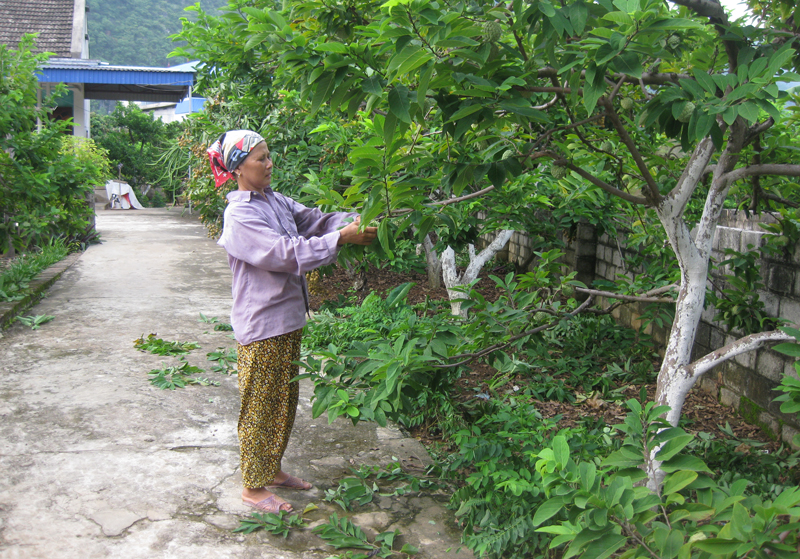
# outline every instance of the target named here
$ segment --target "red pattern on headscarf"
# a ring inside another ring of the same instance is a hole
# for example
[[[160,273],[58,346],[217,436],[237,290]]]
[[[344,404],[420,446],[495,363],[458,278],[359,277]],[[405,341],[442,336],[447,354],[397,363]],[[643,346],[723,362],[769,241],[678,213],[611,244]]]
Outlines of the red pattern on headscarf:
[[[219,187],[227,181],[233,178],[233,174],[231,173],[225,168],[223,155],[221,151],[221,145],[218,139],[207,151],[215,183],[215,187]]]

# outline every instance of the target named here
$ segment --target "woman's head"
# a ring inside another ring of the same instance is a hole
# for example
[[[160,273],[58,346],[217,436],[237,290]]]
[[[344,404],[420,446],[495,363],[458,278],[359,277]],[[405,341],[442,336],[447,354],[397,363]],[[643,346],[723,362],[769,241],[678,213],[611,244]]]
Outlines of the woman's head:
[[[241,173],[241,169],[237,174],[236,169],[240,169],[243,163],[257,146],[262,145],[259,151],[267,148],[264,138],[260,134],[247,130],[232,130],[222,134],[217,141],[212,144],[207,151],[217,187],[231,178],[238,178]]]

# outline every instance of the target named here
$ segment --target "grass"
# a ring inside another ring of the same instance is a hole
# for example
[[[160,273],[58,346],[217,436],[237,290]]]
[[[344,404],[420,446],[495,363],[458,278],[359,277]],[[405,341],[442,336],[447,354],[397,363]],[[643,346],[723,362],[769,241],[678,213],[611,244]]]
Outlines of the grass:
[[[52,239],[50,243],[36,252],[25,254],[15,259],[0,275],[0,302],[17,301],[23,299],[28,292],[29,283],[39,275],[42,271],[65,258],[69,253],[69,249],[63,239]]]

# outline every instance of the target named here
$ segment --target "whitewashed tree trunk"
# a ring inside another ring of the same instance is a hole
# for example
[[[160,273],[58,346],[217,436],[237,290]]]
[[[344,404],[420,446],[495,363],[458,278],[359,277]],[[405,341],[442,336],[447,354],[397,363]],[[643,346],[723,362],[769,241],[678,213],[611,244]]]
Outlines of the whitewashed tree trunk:
[[[501,230],[487,248],[476,254],[474,245],[469,245],[469,252],[470,262],[464,272],[459,274],[456,266],[454,249],[448,246],[441,256],[442,275],[451,303],[451,313],[456,316],[466,317],[466,311],[461,310],[461,302],[457,299],[463,299],[467,296],[463,292],[457,291],[454,288],[468,284],[477,278],[483,266],[501,250],[503,249],[513,234],[514,230]]]
[[[661,201],[656,210],[677,258],[681,273],[680,285],[676,303],[675,316],[657,380],[655,403],[671,407],[665,418],[673,426],[677,426],[687,394],[701,376],[713,367],[741,353],[757,349],[767,344],[793,338],[781,332],[764,332],[746,336],[691,363],[693,349],[704,303],[709,263],[715,231],[731,181],[727,175],[735,166],[742,143],[736,141],[736,131],[732,131],[728,145],[721,155],[715,169],[702,215],[693,239],[683,216],[686,204],[698,185],[715,151],[710,137],[699,143],[683,174],[672,192]],[[649,489],[660,491],[665,475],[656,456],[661,447],[650,449],[646,462]]]
[[[438,289],[441,285],[442,264],[438,256],[435,251],[430,235],[426,235],[422,244],[426,257],[426,270],[429,287],[432,289]]]

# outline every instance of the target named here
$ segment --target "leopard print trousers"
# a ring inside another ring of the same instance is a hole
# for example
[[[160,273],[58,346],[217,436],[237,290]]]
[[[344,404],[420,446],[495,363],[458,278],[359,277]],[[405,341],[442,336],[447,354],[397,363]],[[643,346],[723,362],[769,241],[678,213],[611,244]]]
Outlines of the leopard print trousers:
[[[238,381],[241,403],[238,427],[243,485],[247,488],[259,488],[269,485],[281,469],[281,460],[288,443],[295,417],[299,393],[299,382],[288,382],[298,374],[298,366],[291,363],[299,359],[302,333],[303,329],[244,345],[238,344]]]

